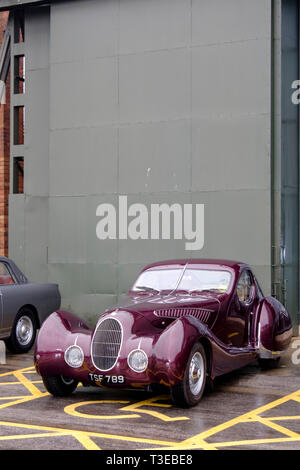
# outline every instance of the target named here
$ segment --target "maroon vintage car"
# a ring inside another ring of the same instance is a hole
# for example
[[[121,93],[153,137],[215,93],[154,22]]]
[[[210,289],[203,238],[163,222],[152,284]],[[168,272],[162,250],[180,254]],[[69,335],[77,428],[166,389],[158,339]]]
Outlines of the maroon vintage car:
[[[282,304],[273,297],[264,297],[253,272],[248,265],[236,261],[194,259],[158,262],[146,267],[139,275],[124,301],[101,315],[95,328],[91,330],[82,319],[67,311],[56,311],[45,321],[39,333],[36,345],[35,360],[36,369],[43,379],[46,388],[53,396],[64,396],[73,392],[78,384],[130,388],[154,388],[159,384],[169,387],[174,403],[179,406],[194,406],[200,401],[206,384],[211,382],[216,377],[243,366],[257,359],[265,365],[275,365],[291,341],[292,327],[290,316]]]

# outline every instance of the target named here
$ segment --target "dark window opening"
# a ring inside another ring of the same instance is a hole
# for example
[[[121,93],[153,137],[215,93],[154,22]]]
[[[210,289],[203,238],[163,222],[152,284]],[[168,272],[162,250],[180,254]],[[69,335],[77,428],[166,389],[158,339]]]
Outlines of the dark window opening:
[[[14,61],[14,93],[17,94],[23,94],[25,91],[25,57],[22,55],[18,56],[15,56]]]
[[[23,43],[25,40],[25,36],[24,23],[25,25],[24,16],[24,10],[16,10],[14,16],[14,42],[17,43]]]
[[[24,106],[15,106],[14,109],[14,145],[23,145],[24,143],[24,134],[25,114],[25,110]]]
[[[13,162],[14,162],[13,169],[13,193],[16,194],[23,194],[24,192],[24,157],[14,157]]]

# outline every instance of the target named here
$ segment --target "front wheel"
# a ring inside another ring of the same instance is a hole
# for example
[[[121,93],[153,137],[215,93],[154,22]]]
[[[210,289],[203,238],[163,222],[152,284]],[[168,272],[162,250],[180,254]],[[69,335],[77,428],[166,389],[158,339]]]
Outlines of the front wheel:
[[[193,347],[190,354],[186,367],[183,379],[182,381],[171,388],[171,394],[173,402],[176,406],[185,407],[189,407],[197,405],[201,399],[205,388],[206,382],[207,359],[204,348],[200,343],[196,343]]]
[[[32,347],[34,343],[36,335],[37,329],[37,323],[36,318],[33,312],[28,308],[25,307],[20,310],[16,316],[12,329],[10,337],[5,341],[7,347],[10,352],[18,354],[28,352]]]
[[[45,387],[47,391],[55,397],[63,397],[71,395],[78,385],[78,381],[70,378],[65,377],[61,375],[56,376],[48,377],[42,377],[43,382]]]

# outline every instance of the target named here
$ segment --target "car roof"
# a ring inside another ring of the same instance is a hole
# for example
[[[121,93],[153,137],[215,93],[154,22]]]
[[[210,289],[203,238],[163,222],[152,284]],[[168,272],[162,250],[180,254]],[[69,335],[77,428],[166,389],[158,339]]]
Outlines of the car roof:
[[[246,263],[238,261],[225,259],[216,259],[194,258],[192,259],[189,258],[185,259],[174,259],[161,261],[153,263],[144,268],[147,269],[154,267],[161,266],[167,265],[165,266],[175,265],[196,264],[211,265],[222,266],[230,268],[239,270],[243,267],[250,267]]]

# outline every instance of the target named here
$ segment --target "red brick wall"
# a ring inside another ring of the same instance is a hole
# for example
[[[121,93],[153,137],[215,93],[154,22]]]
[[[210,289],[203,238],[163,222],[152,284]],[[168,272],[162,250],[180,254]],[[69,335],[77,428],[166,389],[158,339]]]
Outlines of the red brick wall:
[[[8,206],[9,184],[10,141],[10,75],[9,73],[6,85],[6,104],[1,104],[0,107],[0,255],[8,256]],[[2,43],[3,37],[6,27],[8,16],[8,12],[0,12],[0,46]]]

